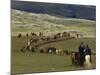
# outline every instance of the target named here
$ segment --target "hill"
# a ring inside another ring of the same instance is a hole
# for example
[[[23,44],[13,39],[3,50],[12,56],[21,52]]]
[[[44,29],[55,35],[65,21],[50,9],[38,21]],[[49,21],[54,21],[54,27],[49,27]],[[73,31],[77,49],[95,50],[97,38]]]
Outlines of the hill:
[[[67,17],[72,18],[77,18],[84,19],[95,20],[96,14],[95,16],[96,12],[96,7],[95,6],[85,5],[78,5],[68,4],[64,4],[50,3],[35,2],[31,2],[19,1],[12,1],[11,4],[11,8],[14,9],[18,10],[25,11],[33,13],[41,13],[39,14],[43,13],[41,14],[46,14],[54,16],[66,17],[69,18]]]
[[[19,34],[17,33],[22,33],[24,34],[28,32],[35,32],[37,33],[41,31],[45,33],[47,35],[49,33],[54,33],[58,32],[69,31],[73,30],[83,33],[87,36],[95,36],[95,28],[96,24],[95,26],[95,21],[82,19],[72,18],[65,18],[61,17],[53,16],[46,14],[35,13],[31,13],[24,11],[16,10],[12,9],[11,15],[12,19],[11,24],[12,22],[11,28],[12,26],[12,36]]]

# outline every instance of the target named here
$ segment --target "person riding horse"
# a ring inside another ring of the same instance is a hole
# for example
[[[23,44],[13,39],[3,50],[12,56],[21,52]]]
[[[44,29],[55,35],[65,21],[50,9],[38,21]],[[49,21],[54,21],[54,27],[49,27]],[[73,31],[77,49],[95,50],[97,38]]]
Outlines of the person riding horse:
[[[86,45],[85,52],[86,55],[91,55],[91,50],[88,45]]]
[[[90,56],[90,63],[91,61],[91,50],[87,44],[84,50],[85,56],[88,55]]]
[[[84,67],[85,56],[84,51],[85,48],[83,43],[82,41],[79,47],[79,56],[80,54],[79,61],[80,59],[79,64],[80,67]]]

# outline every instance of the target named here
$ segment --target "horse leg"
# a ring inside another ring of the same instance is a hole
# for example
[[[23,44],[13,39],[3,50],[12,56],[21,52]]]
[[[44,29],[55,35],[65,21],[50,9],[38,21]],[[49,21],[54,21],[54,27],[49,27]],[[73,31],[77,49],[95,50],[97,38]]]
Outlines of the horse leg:
[[[90,54],[90,62],[92,62],[92,59]]]
[[[74,58],[70,58],[72,59],[72,65],[75,65],[75,59]]]
[[[29,46],[29,51],[32,51],[32,46]]]

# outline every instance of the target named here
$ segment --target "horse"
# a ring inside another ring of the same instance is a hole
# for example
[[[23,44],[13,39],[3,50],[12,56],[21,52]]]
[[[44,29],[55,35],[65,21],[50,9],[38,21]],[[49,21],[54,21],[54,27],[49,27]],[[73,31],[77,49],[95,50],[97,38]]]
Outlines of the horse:
[[[88,53],[88,55],[84,55],[84,53],[81,53],[81,54],[78,52],[73,52],[71,53],[71,57],[72,65],[73,65],[77,66],[90,68],[91,66],[91,57]]]
[[[66,49],[67,50],[63,50],[63,52],[65,55],[69,55],[69,51]]]
[[[33,32],[29,33],[33,36],[37,36],[37,34]]]
[[[82,67],[87,67],[87,68],[91,67],[91,56],[89,55],[84,55],[84,53],[74,52],[72,52],[71,55],[72,65],[74,65]]]
[[[34,48],[32,46],[32,42],[30,41],[28,41],[26,46],[24,46],[21,50],[21,52],[31,51],[34,52]]]
[[[63,32],[62,35],[62,37],[66,38],[70,38],[70,33],[68,32]]]
[[[56,49],[56,54],[59,54],[59,49]]]
[[[63,55],[64,53],[64,51],[60,49],[56,49],[56,54],[58,54]]]
[[[87,68],[90,68],[91,66],[91,59],[90,55],[85,55],[85,63],[84,63]]]
[[[72,51],[71,56],[72,65],[79,66],[80,64],[79,56],[80,58],[80,56],[78,52],[73,52]]]
[[[44,48],[42,48],[40,49],[40,53],[52,53],[51,49],[48,47]]]
[[[30,41],[33,43],[35,43],[39,42],[39,38],[35,38]]]
[[[28,35],[30,34],[26,33],[26,37],[30,36]]]
[[[20,51],[22,52],[31,51],[32,49],[32,47],[30,46],[25,46],[21,48]]]
[[[56,54],[56,48],[54,47],[47,47],[45,48],[46,52],[46,53],[55,54]]]
[[[18,38],[22,37],[22,36],[21,32],[19,35],[18,33]]]
[[[44,53],[44,49],[40,49],[40,53]]]

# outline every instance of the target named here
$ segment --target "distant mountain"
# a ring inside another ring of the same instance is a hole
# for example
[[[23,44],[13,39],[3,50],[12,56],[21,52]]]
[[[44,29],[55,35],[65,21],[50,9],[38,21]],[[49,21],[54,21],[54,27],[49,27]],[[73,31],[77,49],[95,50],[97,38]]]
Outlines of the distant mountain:
[[[87,19],[92,20],[96,20],[95,16],[96,18],[96,6],[81,5],[76,5],[68,4],[64,4],[50,3],[35,2],[31,2],[19,1],[11,1],[11,8],[14,9],[18,10],[25,11],[33,13],[38,13],[42,14],[40,13],[44,14],[42,13],[48,14],[54,16],[65,17],[74,18]]]

